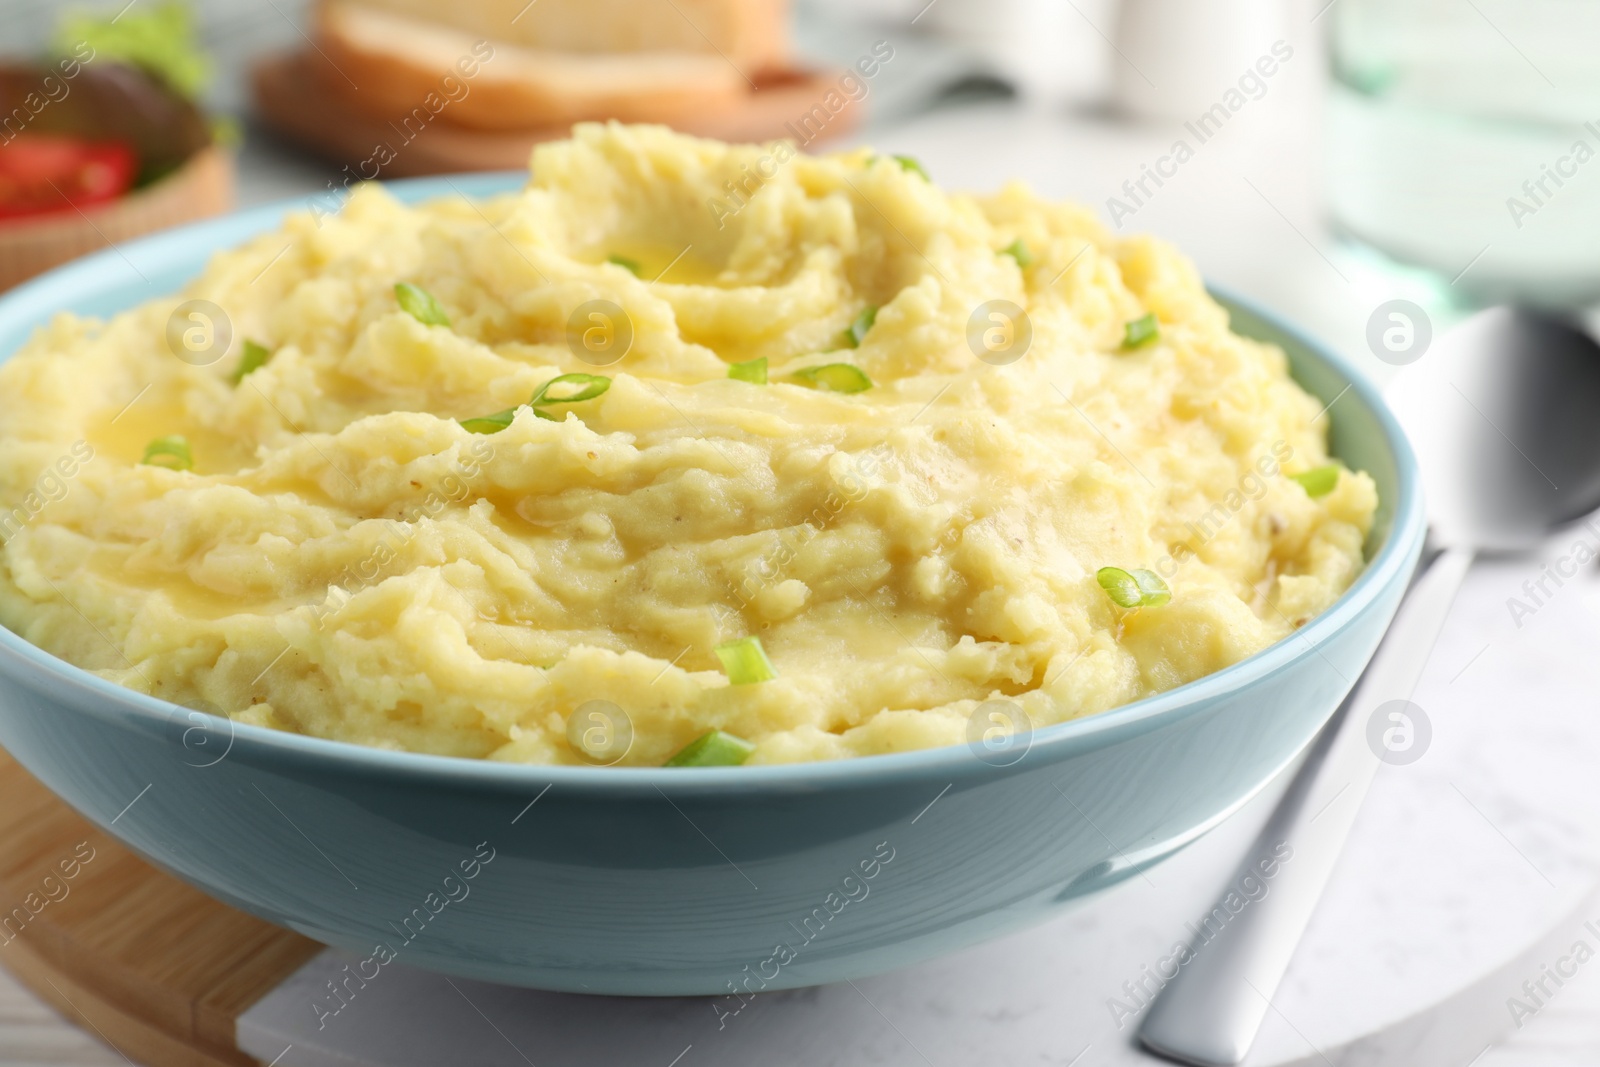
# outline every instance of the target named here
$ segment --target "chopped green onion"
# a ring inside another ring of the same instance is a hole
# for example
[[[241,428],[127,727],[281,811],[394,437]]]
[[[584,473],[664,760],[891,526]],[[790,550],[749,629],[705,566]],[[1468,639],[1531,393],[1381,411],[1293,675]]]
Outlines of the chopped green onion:
[[[1292,479],[1301,485],[1310,497],[1317,498],[1328,494],[1338,485],[1340,469],[1334,465],[1325,465],[1291,476]]]
[[[1096,575],[1097,581],[1113,602],[1124,608],[1165,605],[1171,598],[1170,589],[1162,579],[1153,572],[1145,569],[1126,570],[1110,566],[1100,568]]]
[[[642,265],[636,260],[623,256],[614,254],[607,257],[607,262],[624,268],[637,277],[642,276]]]
[[[999,253],[1013,257],[1020,268],[1027,269],[1034,261],[1034,257],[1022,238],[1018,238]]]
[[[1148,569],[1135,569],[1132,573],[1142,593],[1142,602],[1144,606],[1158,606],[1171,601],[1171,592],[1165,581],[1158,575]]]
[[[692,767],[735,766],[743,764],[756,747],[745,740],[718,730],[711,730],[686,746],[665,763],[665,767]]]
[[[1126,571],[1119,567],[1101,567],[1096,574],[1098,583],[1114,603],[1125,608],[1132,608],[1141,605],[1142,594],[1135,579]]]
[[[931,178],[918,160],[911,156],[898,154],[891,157],[898,163],[903,170],[916,174],[926,180],[931,182]]]
[[[861,369],[850,363],[836,363],[803,369],[797,372],[794,376],[816,388],[847,394],[858,393],[872,388],[873,383]]]
[[[775,669],[766,655],[759,638],[754,635],[716,646],[715,651],[732,685],[743,685],[763,682],[777,677]]]
[[[191,448],[185,437],[178,435],[155,438],[146,447],[141,464],[156,466],[179,471],[193,469],[193,460]]]
[[[450,326],[449,318],[432,295],[414,284],[401,282],[393,286],[397,301],[402,309],[423,324],[429,325]]]
[[[470,432],[480,434],[490,434],[497,433],[512,424],[517,408],[511,408],[490,415],[460,420],[460,424]]]
[[[728,378],[755,384],[768,384],[768,360],[765,356],[747,361],[731,364],[728,370]]]
[[[844,333],[841,339],[842,344],[846,347],[855,348],[859,346],[875,323],[878,308],[874,305],[867,305],[858,315]]]
[[[1138,348],[1153,342],[1159,337],[1159,326],[1157,318],[1153,312],[1125,324],[1125,334],[1122,347],[1126,349]]]
[[[243,378],[264,366],[273,354],[264,346],[251,340],[244,340],[240,362],[230,377],[232,384],[237,385],[241,383]]]
[[[867,158],[867,166],[871,166],[879,160],[887,158],[898,164],[902,170],[920,175],[924,179],[931,182],[931,178],[918,160],[910,155],[897,155],[886,156],[874,155]]]
[[[554,421],[561,421],[543,410],[544,405],[574,403],[595,398],[606,392],[611,384],[611,379],[605,376],[582,373],[570,373],[557,376],[547,381],[536,390],[529,402],[537,416]],[[563,396],[548,396],[549,389],[558,385],[582,385],[577,392]]]

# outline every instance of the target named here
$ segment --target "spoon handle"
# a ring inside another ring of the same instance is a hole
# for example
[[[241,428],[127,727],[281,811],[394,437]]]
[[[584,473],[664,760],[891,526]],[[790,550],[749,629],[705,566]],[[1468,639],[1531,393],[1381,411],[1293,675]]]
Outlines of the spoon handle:
[[[1412,586],[1374,657],[1333,723],[1325,730],[1229,886],[1261,885],[1266,892],[1236,912],[1219,903],[1201,924],[1189,956],[1164,987],[1141,1028],[1141,1041],[1154,1051],[1181,1062],[1211,1067],[1237,1064],[1248,1052],[1344,845],[1371,782],[1389,749],[1369,741],[1369,723],[1388,703],[1410,699],[1473,557],[1471,550],[1447,549]],[[1406,730],[1411,722],[1400,706],[1383,710],[1384,721]],[[1242,895],[1231,891],[1236,910]]]

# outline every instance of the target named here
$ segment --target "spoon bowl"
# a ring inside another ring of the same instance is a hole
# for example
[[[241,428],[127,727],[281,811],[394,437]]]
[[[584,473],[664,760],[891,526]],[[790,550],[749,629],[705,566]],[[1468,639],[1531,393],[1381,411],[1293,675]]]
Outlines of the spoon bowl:
[[[1535,547],[1559,528],[1600,509],[1600,346],[1588,334],[1558,318],[1524,309],[1497,308],[1479,313],[1441,337],[1433,351],[1398,377],[1387,396],[1418,453],[1430,522],[1430,538],[1435,544],[1490,552],[1522,551]]]

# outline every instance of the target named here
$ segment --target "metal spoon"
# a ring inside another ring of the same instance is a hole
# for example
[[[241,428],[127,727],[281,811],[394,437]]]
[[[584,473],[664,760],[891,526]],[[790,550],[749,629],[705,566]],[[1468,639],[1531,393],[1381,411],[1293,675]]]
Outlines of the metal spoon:
[[[1441,337],[1433,350],[1398,378],[1388,396],[1417,451],[1429,505],[1431,561],[1415,580],[1376,654],[1332,725],[1325,731],[1230,885],[1288,843],[1293,859],[1276,868],[1271,891],[1234,916],[1215,941],[1191,946],[1192,957],[1163,989],[1140,1030],[1141,1041],[1153,1051],[1181,1062],[1213,1067],[1236,1064],[1247,1054],[1339,855],[1381,759],[1368,740],[1369,721],[1381,711],[1401,730],[1408,726],[1403,702],[1409,699],[1475,554],[1534,549],[1561,527],[1600,509],[1600,344],[1560,320],[1519,309],[1497,308],[1476,315]]]

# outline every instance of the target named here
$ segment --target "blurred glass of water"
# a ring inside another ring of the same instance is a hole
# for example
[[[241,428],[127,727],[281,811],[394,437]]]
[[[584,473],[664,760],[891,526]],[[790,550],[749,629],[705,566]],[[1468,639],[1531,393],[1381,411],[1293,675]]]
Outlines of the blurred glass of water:
[[[1329,10],[1332,80],[1328,119],[1328,189],[1335,220],[1343,233],[1399,262],[1425,267],[1455,291],[1482,301],[1516,301],[1568,307],[1600,301],[1600,0],[1336,0]]]

